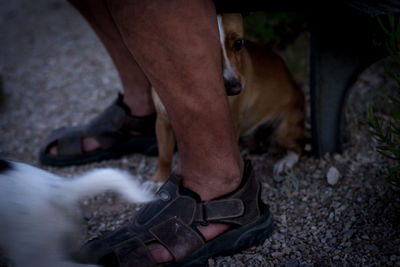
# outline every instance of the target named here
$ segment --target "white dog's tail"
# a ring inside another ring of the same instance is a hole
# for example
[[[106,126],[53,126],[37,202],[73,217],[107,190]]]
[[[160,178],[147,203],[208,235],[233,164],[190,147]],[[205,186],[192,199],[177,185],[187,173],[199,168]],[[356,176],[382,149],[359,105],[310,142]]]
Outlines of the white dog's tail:
[[[152,201],[155,195],[149,189],[142,185],[126,172],[114,169],[107,168],[105,169],[97,169],[86,173],[67,182],[66,186],[69,193],[70,193],[73,200],[77,200],[95,195],[107,191],[112,191],[121,194],[122,197],[128,201],[136,203]]]

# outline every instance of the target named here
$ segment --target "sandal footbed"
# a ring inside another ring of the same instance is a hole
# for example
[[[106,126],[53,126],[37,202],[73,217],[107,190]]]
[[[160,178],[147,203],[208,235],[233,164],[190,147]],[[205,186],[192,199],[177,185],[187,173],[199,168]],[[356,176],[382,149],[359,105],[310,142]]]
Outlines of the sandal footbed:
[[[39,156],[40,162],[45,165],[49,165],[63,167],[61,166],[80,165],[98,161],[114,159],[118,159],[124,155],[135,153],[139,153],[143,154],[147,156],[158,156],[158,150],[157,141],[155,137],[135,137],[128,141],[128,142],[117,145],[108,149],[96,149],[96,150],[72,156],[53,156],[45,150],[41,150]]]

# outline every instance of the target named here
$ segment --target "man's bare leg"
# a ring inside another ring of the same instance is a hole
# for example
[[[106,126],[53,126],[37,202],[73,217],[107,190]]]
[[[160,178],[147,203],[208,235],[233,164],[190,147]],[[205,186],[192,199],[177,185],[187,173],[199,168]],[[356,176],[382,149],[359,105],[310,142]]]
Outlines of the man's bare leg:
[[[68,0],[85,18],[97,34],[110,55],[118,71],[124,90],[124,100],[131,109],[133,115],[142,116],[150,114],[155,111],[152,101],[151,92],[151,85],[146,77],[125,45],[120,34],[108,9],[105,0]]]
[[[112,59],[118,71],[123,87],[125,104],[130,108],[132,115],[139,116],[144,116],[154,113],[155,109],[152,101],[151,92],[151,85],[146,77],[125,45],[112,17],[109,11],[105,0],[68,0],[85,18],[99,37]],[[92,151],[99,147],[99,144],[95,138],[88,137],[83,139],[83,147],[84,151]],[[51,155],[57,155],[57,147],[53,146],[50,151]]]
[[[128,48],[155,88],[166,107],[176,136],[179,153],[179,164],[177,172],[182,175],[184,185],[199,194],[203,200],[209,200],[232,191],[240,184],[243,165],[234,132],[234,128],[222,79],[221,56],[215,9],[212,0],[154,0],[150,1],[134,0],[108,0],[109,8]],[[212,224],[199,229],[208,240],[226,230],[227,226],[219,224]],[[151,246],[153,256],[157,262],[172,260],[171,255],[160,245]]]

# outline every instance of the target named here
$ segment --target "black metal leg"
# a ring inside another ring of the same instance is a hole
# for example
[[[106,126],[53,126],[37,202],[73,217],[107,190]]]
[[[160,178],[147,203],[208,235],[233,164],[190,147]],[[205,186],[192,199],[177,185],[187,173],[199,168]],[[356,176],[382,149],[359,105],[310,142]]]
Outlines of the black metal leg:
[[[356,27],[352,28],[348,25],[343,23],[343,27],[335,28],[319,28],[313,34],[311,40],[311,57],[310,59],[311,71],[310,91],[311,95],[312,132],[314,144],[314,148],[318,156],[321,156],[328,152],[341,152],[342,136],[342,125],[343,109],[348,89],[353,83],[361,71],[383,56],[382,51],[372,46],[371,31],[361,31]]]

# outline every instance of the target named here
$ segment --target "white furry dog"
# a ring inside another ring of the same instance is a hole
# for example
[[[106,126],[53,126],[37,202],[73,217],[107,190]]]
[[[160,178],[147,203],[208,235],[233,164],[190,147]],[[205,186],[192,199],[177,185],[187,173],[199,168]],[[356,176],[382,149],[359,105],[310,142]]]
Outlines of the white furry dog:
[[[71,179],[66,179],[26,164],[8,161],[0,159],[0,246],[17,267],[61,267],[96,266],[76,263],[71,260],[71,254],[79,245],[77,236],[81,227],[79,223],[80,214],[77,210],[78,200],[109,190],[119,193],[125,199],[131,202],[146,202],[152,200],[153,194],[133,180],[129,174],[112,169],[98,169]]]

